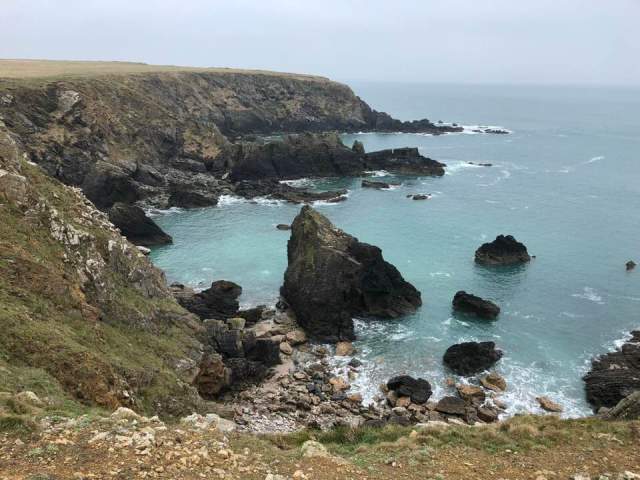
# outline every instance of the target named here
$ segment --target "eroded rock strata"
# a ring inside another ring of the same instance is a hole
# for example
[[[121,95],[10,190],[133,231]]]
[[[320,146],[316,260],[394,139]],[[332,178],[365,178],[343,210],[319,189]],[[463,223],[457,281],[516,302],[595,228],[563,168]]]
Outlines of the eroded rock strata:
[[[591,370],[585,375],[586,395],[588,401],[596,410],[601,407],[614,407],[624,398],[634,392],[640,390],[640,331],[631,332],[631,338],[621,346],[618,350],[599,356],[592,361]]]
[[[287,248],[288,264],[281,293],[295,312],[299,323],[313,337],[334,342],[340,340],[354,338],[353,316],[395,318],[413,312],[421,305],[421,295],[412,285],[405,281],[397,269],[383,259],[381,250],[377,247],[362,242],[332,225],[328,219],[309,206],[304,206],[292,224],[292,233]]]

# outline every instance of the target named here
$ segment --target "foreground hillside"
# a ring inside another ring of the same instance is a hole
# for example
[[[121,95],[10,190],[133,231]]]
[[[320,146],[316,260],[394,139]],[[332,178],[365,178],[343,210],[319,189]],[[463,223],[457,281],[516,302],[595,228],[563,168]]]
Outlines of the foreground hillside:
[[[339,429],[323,433],[315,431],[276,436],[254,436],[239,434],[209,425],[205,418],[194,416],[183,419],[179,425],[166,425],[156,419],[141,418],[132,412],[119,411],[107,418],[51,419],[40,430],[30,433],[0,435],[0,478],[23,479],[123,479],[142,478],[197,479],[203,478],[273,480],[383,479],[396,478],[419,479],[518,479],[552,480],[569,479],[630,480],[640,478],[640,457],[637,450],[640,433],[640,422],[607,422],[596,419],[571,421],[548,417],[518,417],[501,424],[476,427],[439,425],[377,429]]]

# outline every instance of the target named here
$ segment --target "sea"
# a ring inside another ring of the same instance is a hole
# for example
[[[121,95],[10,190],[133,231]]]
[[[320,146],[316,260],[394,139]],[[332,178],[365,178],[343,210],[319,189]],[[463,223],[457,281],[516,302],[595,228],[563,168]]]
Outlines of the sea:
[[[590,414],[582,379],[593,357],[618,347],[630,330],[640,327],[640,270],[626,272],[626,261],[640,259],[640,90],[559,86],[493,86],[350,82],[354,91],[372,106],[403,120],[426,118],[465,126],[465,132],[436,136],[400,133],[359,133],[342,135],[347,146],[359,139],[368,151],[398,147],[418,147],[422,154],[448,164],[442,178],[395,176],[383,171],[369,172],[372,177],[402,185],[384,191],[360,188],[361,178],[302,179],[293,183],[317,189],[348,188],[348,201],[336,204],[316,203],[315,207],[343,230],[382,249],[384,256],[422,293],[423,305],[416,313],[396,320],[356,320],[356,357],[364,363],[351,387],[370,402],[379,392],[379,385],[401,372],[426,379],[433,385],[435,399],[452,393],[446,379],[469,382],[444,369],[441,356],[450,345],[465,341],[493,341],[505,354],[495,368],[507,380],[507,414],[541,412],[535,398],[544,395],[563,405],[566,418]],[[170,280],[206,289],[216,279],[232,280],[243,286],[243,306],[275,303],[287,264],[286,249],[289,232],[275,229],[278,223],[291,223],[301,206],[264,199],[252,201],[226,196],[213,208],[156,213],[155,220],[175,239],[173,244],[152,249],[151,258]],[[529,264],[507,269],[484,268],[473,263],[475,249],[500,234],[512,234],[536,256]],[[495,301],[502,309],[497,321],[485,321],[452,312],[451,300],[458,289]],[[478,125],[508,128],[508,136],[474,133]],[[417,193],[431,194],[430,200],[414,201],[406,196]],[[334,367],[340,372],[348,359],[336,359]],[[490,168],[470,164],[492,163]]]

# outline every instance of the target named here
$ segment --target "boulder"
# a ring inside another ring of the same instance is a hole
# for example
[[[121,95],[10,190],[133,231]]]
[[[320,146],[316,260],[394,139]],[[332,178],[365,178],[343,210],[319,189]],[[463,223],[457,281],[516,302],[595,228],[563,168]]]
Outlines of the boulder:
[[[488,374],[480,378],[481,384],[487,389],[498,392],[502,392],[506,390],[507,386],[506,381],[502,376],[495,372],[491,372]]]
[[[385,261],[379,248],[362,242],[333,226],[328,219],[309,206],[304,206],[293,222],[291,238],[288,243],[288,264],[281,293],[296,314],[298,322],[310,336],[329,342],[354,339],[353,317],[397,318],[415,311],[422,304],[420,292],[403,278],[399,271],[392,265]]]
[[[586,396],[589,403],[597,410],[601,407],[614,407],[623,399],[635,391],[640,390],[640,330],[631,333],[631,339],[623,344],[620,349],[603,355],[593,360],[591,369],[584,378],[586,385]]]
[[[510,265],[528,262],[531,260],[525,245],[515,240],[514,236],[508,235],[498,235],[495,240],[489,243],[485,243],[478,248],[475,253],[475,262],[479,264],[491,266],[498,265]]]
[[[481,406],[477,408],[477,413],[478,419],[484,422],[489,423],[496,422],[499,418],[499,413],[497,409],[486,406]]]
[[[417,379],[407,375],[402,375],[391,378],[387,383],[387,388],[395,393],[399,397],[409,397],[413,403],[420,404],[426,403],[432,394],[432,389],[429,382],[421,378],[417,378]]]
[[[458,291],[455,295],[452,302],[454,310],[472,314],[478,317],[486,319],[495,319],[498,315],[500,311],[499,306],[492,302],[464,291]]]
[[[559,404],[555,402],[548,397],[544,396],[541,396],[536,398],[541,408],[546,411],[550,412],[559,413],[563,411],[563,407]]]
[[[640,389],[624,398],[614,407],[608,410],[603,416],[604,418],[614,420],[640,420]]]
[[[164,232],[152,219],[148,217],[140,207],[133,205],[118,202],[114,204],[108,211],[109,220],[115,225],[128,240],[136,245],[148,246],[172,243],[172,237]]]
[[[264,313],[267,309],[266,305],[259,305],[250,309],[240,310],[236,313],[236,316],[245,319],[247,326],[251,326],[259,322],[262,318]]]
[[[453,345],[446,350],[443,358],[444,364],[456,373],[460,375],[469,376],[486,370],[492,366],[502,357],[503,353],[495,348],[495,342],[487,341],[489,342],[466,342]]]
[[[353,354],[354,353],[354,349],[352,343],[347,341],[341,341],[336,344],[336,348],[335,353],[336,356],[349,356]]]
[[[252,348],[245,354],[247,359],[260,362],[269,367],[274,366],[281,363],[279,352],[279,343],[267,338],[258,338],[255,342]]]
[[[486,397],[485,392],[482,388],[478,386],[465,384],[462,384],[457,386],[458,393],[463,400],[468,404],[475,405],[479,405],[483,403]]]
[[[465,415],[467,410],[466,409],[467,406],[464,400],[458,397],[450,396],[445,396],[436,403],[435,410],[441,413],[452,415]]]
[[[365,149],[363,143],[357,140],[355,140],[352,146],[352,149],[356,154],[363,155],[365,154]]]
[[[189,189],[184,189],[174,186],[168,200],[168,206],[172,207],[191,208],[197,208],[217,205],[219,199],[217,194],[204,191],[202,192]]]
[[[172,284],[171,290],[178,302],[187,310],[197,315],[203,319],[225,319],[237,316],[239,308],[238,298],[242,292],[242,287],[232,282],[223,280],[219,280],[212,283],[211,287],[207,289],[197,293],[192,289],[180,284]]]
[[[194,383],[202,397],[206,399],[214,398],[230,385],[231,377],[231,371],[225,365],[221,355],[217,354],[209,354],[204,356],[199,366],[199,372],[195,379]]]
[[[305,333],[302,329],[297,329],[287,332],[285,336],[287,341],[287,342],[293,346],[299,345],[307,342],[307,338]]]
[[[426,200],[430,199],[430,195],[428,194],[415,194],[408,196],[413,200]]]
[[[634,261],[630,260],[625,264],[625,266],[627,271],[631,271],[632,270],[636,267],[636,263]]]

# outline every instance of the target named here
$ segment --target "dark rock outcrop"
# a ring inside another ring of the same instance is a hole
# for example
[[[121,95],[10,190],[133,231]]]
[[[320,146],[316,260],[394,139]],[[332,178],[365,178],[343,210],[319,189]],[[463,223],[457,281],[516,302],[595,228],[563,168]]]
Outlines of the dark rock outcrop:
[[[489,342],[466,342],[453,345],[446,350],[443,359],[444,364],[456,373],[460,375],[469,376],[486,370],[492,366],[502,357],[503,353],[495,348],[495,342],[487,341]]]
[[[499,306],[494,303],[463,291],[458,291],[455,295],[452,302],[453,308],[458,311],[470,313],[482,318],[489,319],[495,319],[500,312]]]
[[[148,246],[158,245],[172,243],[172,237],[164,232],[152,219],[148,217],[140,207],[133,205],[121,203],[116,203],[110,208],[108,213],[109,219],[121,232],[129,241],[137,245]]]
[[[257,197],[264,197],[276,200],[283,200],[292,203],[309,203],[317,201],[323,201],[335,203],[347,200],[347,190],[340,190],[317,192],[295,187],[282,183],[275,179],[264,179],[266,180],[246,181],[239,181],[234,187],[236,195],[249,199]]]
[[[386,170],[390,172],[406,175],[435,176],[440,176],[444,175],[446,165],[430,158],[422,156],[416,148],[405,147],[371,152],[364,155],[364,160],[367,170]]]
[[[636,267],[636,263],[634,261],[630,260],[626,262],[625,267],[627,271],[631,271],[632,270]]]
[[[311,336],[328,341],[350,340],[354,338],[352,317],[356,316],[394,318],[413,312],[421,305],[420,293],[406,281],[395,267],[385,261],[379,248],[362,242],[333,226],[328,219],[310,207],[304,206],[292,225],[292,234],[288,244],[288,264],[281,293],[295,312],[299,323]]]
[[[584,378],[586,386],[586,396],[588,401],[596,410],[602,407],[615,407],[623,398],[640,389],[640,331],[634,331],[630,340],[617,350],[600,356],[593,360],[591,369]]]
[[[402,375],[391,378],[387,383],[387,387],[394,392],[400,397],[409,397],[413,403],[420,404],[426,403],[432,394],[432,389],[430,384],[428,381],[421,378],[416,379],[407,375]]]
[[[391,185],[388,183],[379,181],[363,180],[362,179],[361,185],[363,188],[384,189],[389,189]]]
[[[239,309],[238,297],[242,294],[242,287],[230,281],[221,280],[212,283],[211,287],[200,292],[196,292],[192,289],[181,284],[175,284],[171,285],[171,290],[178,302],[182,306],[187,310],[197,315],[202,319],[226,319],[235,316]]]
[[[525,245],[515,240],[514,236],[508,235],[498,235],[495,240],[489,243],[485,243],[478,248],[475,253],[475,262],[484,265],[508,265],[529,262],[531,258],[528,253]]]

